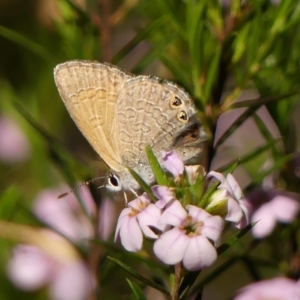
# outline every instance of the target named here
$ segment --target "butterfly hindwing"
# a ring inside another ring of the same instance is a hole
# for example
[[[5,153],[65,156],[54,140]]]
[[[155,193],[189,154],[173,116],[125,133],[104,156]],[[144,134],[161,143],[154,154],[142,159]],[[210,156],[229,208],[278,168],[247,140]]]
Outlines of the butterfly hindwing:
[[[160,155],[159,151],[163,150],[167,151],[172,149],[173,145],[174,139],[186,126],[189,122],[189,119],[195,114],[195,110],[190,99],[186,93],[174,84],[167,82],[162,82],[156,78],[144,76],[138,76],[132,79],[127,80],[119,94],[117,99],[116,114],[116,122],[118,123],[119,139],[119,148],[123,150],[120,154],[123,164],[133,168],[139,165],[143,165],[148,164],[145,153],[145,146],[149,145],[157,155]]]

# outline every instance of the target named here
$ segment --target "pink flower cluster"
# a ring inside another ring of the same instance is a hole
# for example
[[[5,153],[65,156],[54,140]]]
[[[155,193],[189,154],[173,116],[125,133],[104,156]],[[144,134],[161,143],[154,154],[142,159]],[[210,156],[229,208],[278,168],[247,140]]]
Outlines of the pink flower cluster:
[[[91,222],[88,218],[93,218],[97,214],[96,206],[87,188],[83,187],[80,192],[84,207],[87,214],[84,214],[82,208],[79,204],[78,200],[73,194],[63,199],[57,199],[57,196],[66,188],[61,189],[45,190],[38,195],[34,204],[33,210],[35,215],[52,229],[43,229],[40,231],[45,244],[49,243],[49,250],[30,244],[20,244],[13,249],[12,256],[7,265],[7,270],[8,276],[15,286],[24,291],[34,291],[47,287],[51,300],[66,300],[89,299],[92,292],[95,287],[95,280],[90,268],[77,251],[75,244],[88,251],[89,244],[89,240],[95,236],[105,239],[110,235],[114,227],[114,219],[115,213],[112,202],[108,199],[103,199],[100,209],[99,226],[99,230],[95,233]],[[51,251],[51,247],[57,250],[57,254]]]
[[[153,202],[149,196],[145,193],[129,203],[127,207],[122,211],[118,221],[115,237],[116,240],[120,239],[122,244],[127,251],[137,251],[141,250],[144,236],[154,240],[153,250],[155,254],[160,260],[166,264],[173,265],[181,262],[187,270],[194,271],[209,267],[217,259],[217,254],[216,247],[220,244],[221,236],[224,226],[224,219],[233,222],[238,226],[241,226],[247,222],[247,209],[240,200],[242,194],[241,190],[232,175],[229,174],[226,178],[221,174],[216,172],[211,172],[206,175],[206,179],[213,177],[220,181],[220,185],[212,195],[209,203],[212,212],[212,207],[218,207],[219,203],[226,206],[225,212],[227,212],[225,216],[215,215],[207,212],[207,208],[200,207],[196,205],[186,204],[184,208],[183,204],[176,197],[173,189],[165,186],[152,186],[152,192],[159,201]],[[167,153],[163,153],[163,162],[165,167],[175,178],[175,182],[186,175],[190,185],[194,185],[199,174],[199,166],[185,166],[175,151],[172,151]]]

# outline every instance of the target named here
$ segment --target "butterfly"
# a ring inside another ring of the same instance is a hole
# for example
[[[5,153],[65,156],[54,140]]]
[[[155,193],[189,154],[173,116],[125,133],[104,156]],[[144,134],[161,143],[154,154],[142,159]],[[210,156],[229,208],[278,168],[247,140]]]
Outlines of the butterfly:
[[[107,63],[102,63],[91,61],[74,60],[57,65],[54,70],[54,79],[60,95],[70,115],[79,129],[94,149],[112,171],[108,178],[106,186],[113,191],[126,190],[139,190],[139,185],[128,171],[128,167],[135,171],[149,184],[155,180],[146,155],[145,148],[148,144],[159,159],[161,150],[168,151],[174,149],[185,162],[199,156],[202,151],[202,146],[206,136],[200,120],[197,116],[195,107],[192,100],[186,92],[174,83],[152,76],[135,76]]]

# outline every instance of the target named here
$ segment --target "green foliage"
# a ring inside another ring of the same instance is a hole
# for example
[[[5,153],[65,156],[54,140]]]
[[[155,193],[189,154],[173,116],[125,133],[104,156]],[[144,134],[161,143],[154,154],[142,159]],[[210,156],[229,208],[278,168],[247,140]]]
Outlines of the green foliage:
[[[138,285],[128,279],[127,280],[128,284],[129,284],[134,296],[132,299],[142,300],[146,300],[146,299],[145,295],[144,295],[142,290],[140,289]]]
[[[153,173],[155,177],[157,183],[160,185],[170,186],[172,184],[171,180],[169,180],[164,171],[153,152],[151,148],[148,146],[146,149],[146,151],[149,163],[151,165]]]
[[[237,180],[250,191],[261,186],[265,179],[273,176],[274,187],[299,193],[299,170],[295,162],[298,157],[299,146],[300,38],[300,2],[292,0],[284,0],[277,5],[269,1],[246,1],[232,0],[228,6],[217,0],[173,0],[111,1],[111,7],[105,7],[107,1],[78,1],[66,0],[52,1],[53,9],[48,9],[36,0],[33,7],[25,5],[13,8],[5,7],[0,15],[0,119],[5,116],[15,121],[27,139],[30,146],[30,156],[22,161],[12,162],[0,159],[0,220],[42,226],[32,215],[31,206],[40,191],[60,186],[65,182],[73,188],[77,183],[107,172],[107,167],[102,163],[95,163],[96,155],[75,127],[60,99],[54,84],[52,72],[56,64],[70,59],[86,59],[111,62],[134,73],[155,75],[172,80],[183,86],[190,94],[199,110],[199,115],[211,138],[208,142],[203,164],[224,171],[236,167],[234,174],[243,174]],[[230,285],[230,268],[235,265],[241,275],[238,288],[258,274],[257,267],[273,266],[261,274],[276,275],[280,264],[288,264],[286,273],[292,272],[290,263],[298,252],[299,224],[295,224],[288,237],[279,234],[263,241],[257,246],[249,234],[240,239],[250,228],[238,233],[231,240],[232,230],[227,228],[229,242],[219,248],[221,261],[209,274],[203,271],[197,284],[198,273],[188,273],[179,288],[184,298],[208,285],[210,289],[215,289],[214,283],[220,276],[223,284],[219,285],[221,299],[232,297],[234,289],[229,292],[223,287]],[[122,292],[127,295],[132,294],[133,299],[145,299],[143,292],[145,285],[150,285],[165,294],[169,293],[162,283],[173,273],[173,269],[157,271],[139,257],[122,259],[126,256],[102,241],[94,245],[102,249],[102,253],[85,251],[81,253],[83,261],[90,262],[99,254],[97,263],[93,267],[95,278],[99,278],[101,290],[103,281],[108,284],[102,287],[104,298],[120,299],[113,284],[118,280]],[[187,188],[176,185],[172,178],[163,171],[151,150],[146,150],[158,184],[174,186],[176,195],[182,197],[184,202],[197,204],[206,208],[208,199],[216,190],[217,184],[210,186],[202,198],[204,177],[198,177],[197,182]],[[23,293],[14,288],[5,278],[5,270],[12,246],[10,241],[1,240],[0,253],[2,257],[0,275],[4,282],[0,292],[0,299],[47,299],[45,289],[35,293]],[[249,253],[258,246],[257,255],[264,255],[269,264],[265,264],[258,258],[253,266]],[[154,199],[150,188],[134,171],[130,170],[143,189]],[[103,196],[104,189],[94,189],[93,194],[99,209]],[[117,265],[139,281],[125,280]],[[93,227],[98,219],[91,217],[78,197]],[[119,257],[106,260],[103,255],[111,252]],[[236,113],[232,120],[227,117],[231,113]],[[147,273],[140,275],[137,268],[141,269]],[[237,264],[240,260],[244,262],[243,268]],[[154,259],[151,252],[147,259]],[[281,250],[281,244],[289,244]],[[270,161],[271,165],[263,165]]]
[[[133,169],[128,168],[129,171],[133,178],[137,181],[140,186],[142,190],[146,192],[152,200],[156,201],[156,199],[152,192],[150,187]]]
[[[108,258],[116,263],[127,272],[134,277],[145,284],[154,288],[160,291],[164,294],[168,295],[169,294],[167,290],[162,286],[146,278],[132,268],[125,264],[121,261],[111,257],[108,257]]]

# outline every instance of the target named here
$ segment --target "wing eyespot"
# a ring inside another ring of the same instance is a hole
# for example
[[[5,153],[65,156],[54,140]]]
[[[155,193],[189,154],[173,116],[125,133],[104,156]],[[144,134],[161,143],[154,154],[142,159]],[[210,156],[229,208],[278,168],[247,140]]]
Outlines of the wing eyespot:
[[[170,104],[171,108],[177,108],[181,106],[182,106],[183,102],[179,97],[176,96],[170,100]]]
[[[179,111],[177,115],[177,119],[181,122],[186,123],[188,122],[188,117],[187,113],[183,110]]]

